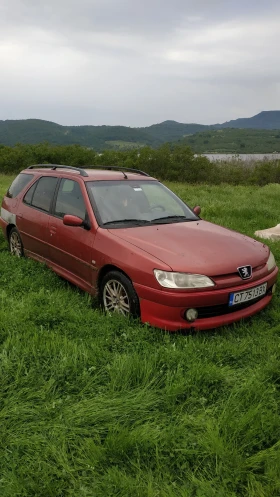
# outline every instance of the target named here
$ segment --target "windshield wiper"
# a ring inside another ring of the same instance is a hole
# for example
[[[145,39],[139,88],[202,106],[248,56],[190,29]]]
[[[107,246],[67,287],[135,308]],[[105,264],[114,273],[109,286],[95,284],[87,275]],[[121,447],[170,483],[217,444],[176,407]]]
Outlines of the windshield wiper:
[[[146,220],[136,219],[130,218],[132,219],[126,219],[114,220],[103,223],[103,226],[110,224],[114,224],[131,223],[129,222],[134,223],[139,225],[150,224],[150,221]]]
[[[151,220],[151,223],[163,221],[173,220],[181,222],[180,221],[180,220],[189,221],[195,220],[193,219],[189,219],[185,216],[177,215],[168,215],[170,216],[166,216],[157,218]]]

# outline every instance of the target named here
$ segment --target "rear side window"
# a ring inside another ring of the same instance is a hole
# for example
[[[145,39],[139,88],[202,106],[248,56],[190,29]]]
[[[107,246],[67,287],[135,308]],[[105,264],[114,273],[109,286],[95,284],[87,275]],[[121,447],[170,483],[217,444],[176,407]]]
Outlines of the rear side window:
[[[31,205],[34,192],[36,188],[37,184],[37,182],[35,182],[29,189],[25,195],[23,201],[23,202],[29,205]]]
[[[13,198],[17,196],[33,178],[35,176],[31,174],[20,173],[15,179],[11,185],[8,191],[6,196],[9,198]]]
[[[53,177],[42,177],[36,184],[35,192],[31,192],[34,194],[27,196],[27,201],[29,198],[32,206],[47,212],[49,212],[52,200],[56,186],[57,182],[57,178]],[[24,200],[26,201],[26,197]]]

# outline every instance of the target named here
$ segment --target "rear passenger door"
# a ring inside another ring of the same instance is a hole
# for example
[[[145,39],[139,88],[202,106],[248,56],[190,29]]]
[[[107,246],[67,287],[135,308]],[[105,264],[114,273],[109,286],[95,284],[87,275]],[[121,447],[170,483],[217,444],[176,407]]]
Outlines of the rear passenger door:
[[[86,229],[83,227],[77,227],[67,226],[63,224],[63,219],[64,215],[68,214],[77,216],[83,220],[88,220],[88,215],[85,200],[80,186],[78,182],[70,179],[62,178],[60,182],[49,223],[50,260],[55,270],[65,277],[89,292],[92,288],[94,271],[92,261],[92,254],[95,232],[94,228]]]
[[[26,193],[18,209],[17,216],[17,226],[22,238],[24,248],[27,254],[35,258],[46,260],[49,258],[48,233],[49,220],[50,216],[50,211],[56,188],[58,179],[52,176],[45,176],[36,181]]]

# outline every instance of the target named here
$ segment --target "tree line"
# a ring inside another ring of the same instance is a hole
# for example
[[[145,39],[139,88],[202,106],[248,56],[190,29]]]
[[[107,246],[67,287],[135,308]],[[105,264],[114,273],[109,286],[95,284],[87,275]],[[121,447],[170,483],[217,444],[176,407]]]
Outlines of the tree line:
[[[79,167],[101,166],[105,165],[140,169],[163,181],[187,182],[192,184],[199,183],[218,184],[227,183],[235,185],[241,184],[248,185],[262,185],[280,182],[280,160],[255,162],[249,166],[237,160],[232,162],[211,162],[205,157],[195,155],[190,147],[183,145],[172,146],[172,148],[167,144],[155,149],[146,146],[136,150],[119,151],[107,150],[102,153],[78,145],[56,146],[45,143],[33,145],[25,145],[19,144],[13,147],[0,145],[0,174],[16,174],[30,165],[51,163],[61,165],[67,165]]]

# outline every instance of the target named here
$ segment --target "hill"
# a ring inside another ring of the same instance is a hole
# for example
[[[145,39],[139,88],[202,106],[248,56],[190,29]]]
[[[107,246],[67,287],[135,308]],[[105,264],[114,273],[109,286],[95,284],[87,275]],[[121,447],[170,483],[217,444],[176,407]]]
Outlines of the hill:
[[[159,140],[165,142],[174,141],[184,136],[194,134],[198,132],[208,130],[210,127],[206,125],[194,124],[195,123],[189,124],[179,123],[175,121],[168,120],[158,124],[152,125],[148,127],[142,128],[147,133],[152,136],[155,140]]]
[[[34,119],[28,119],[26,120],[14,120],[0,121],[0,144],[13,146],[17,143],[28,144],[34,144],[46,141],[52,144],[59,145],[78,144],[98,150],[115,148],[114,143],[111,147],[111,142],[127,142],[137,145],[146,145],[155,146],[160,145],[161,141],[148,134],[145,129],[120,126],[63,126],[52,122]]]
[[[45,141],[55,145],[79,144],[85,147],[92,148],[98,151],[106,149],[121,149],[138,148],[144,146],[157,147],[166,142],[173,142],[184,139],[188,142],[190,135],[206,132],[210,133],[213,131],[228,128],[257,129],[271,130],[280,128],[280,111],[266,111],[250,118],[245,118],[214,125],[204,125],[193,123],[180,123],[169,120],[146,127],[134,128],[123,126],[63,126],[52,122],[36,119],[0,121],[0,144],[12,146],[17,143],[28,144],[35,144]],[[273,144],[267,139],[268,149],[263,149],[259,152],[273,152]],[[200,138],[194,140],[201,147]],[[207,136],[202,139],[207,140]]]
[[[220,124],[215,125],[216,128],[235,128],[266,129],[280,129],[280,111],[264,111],[250,118],[241,118]]]
[[[178,142],[182,145],[189,145],[195,153],[229,153],[233,154],[248,153],[267,153],[280,152],[280,130],[237,129],[233,128],[223,128],[225,129],[213,130],[208,130],[207,132],[197,133],[191,136],[186,137]]]

